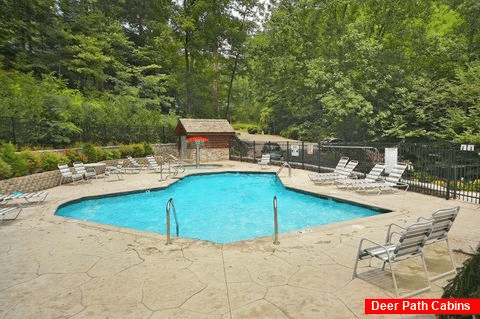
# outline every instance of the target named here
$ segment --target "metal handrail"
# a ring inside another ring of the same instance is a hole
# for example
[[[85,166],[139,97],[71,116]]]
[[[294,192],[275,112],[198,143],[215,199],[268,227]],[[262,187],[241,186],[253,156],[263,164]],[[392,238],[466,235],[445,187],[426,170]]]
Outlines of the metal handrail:
[[[280,168],[276,173],[276,177],[278,178],[280,173],[286,165],[289,169],[288,172],[288,176],[291,177],[291,166],[288,162],[284,162]]]
[[[277,199],[275,195],[273,200],[274,214],[274,239],[273,243],[276,245],[279,245],[280,243],[278,240],[278,222],[277,205]]]
[[[167,245],[171,244],[170,231],[170,209],[172,206],[173,210],[173,215],[175,220],[176,226],[176,235],[178,238],[179,234],[179,225],[174,204],[173,198],[170,198],[167,203],[166,208],[166,225]]]

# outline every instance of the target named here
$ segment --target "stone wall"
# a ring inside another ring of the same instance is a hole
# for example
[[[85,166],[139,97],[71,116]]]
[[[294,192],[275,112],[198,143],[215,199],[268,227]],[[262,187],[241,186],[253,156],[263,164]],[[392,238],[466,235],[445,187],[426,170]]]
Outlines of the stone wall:
[[[26,193],[27,192],[35,192],[58,186],[60,183],[61,175],[58,169],[53,171],[45,172],[19,177],[4,180],[0,180],[0,194],[10,194],[17,191]],[[154,148],[156,161],[160,163],[165,163],[169,156],[171,154],[178,158],[179,154],[178,149],[175,143],[170,144],[153,144],[152,147]],[[107,165],[95,167],[97,175],[103,174],[105,170],[105,166],[116,166],[119,160],[124,160],[124,165],[129,166],[128,160],[123,159],[117,160],[109,160],[101,162]],[[138,158],[137,161],[142,165],[146,165],[147,161],[146,158]],[[65,150],[55,150],[55,152],[61,153]],[[105,147],[110,149],[116,147]]]
[[[59,170],[54,170],[56,171],[52,171],[34,174],[26,176],[18,177],[0,181],[0,194],[10,194],[17,191],[26,193],[27,192],[34,192],[54,187],[59,185],[61,176]]]
[[[60,183],[61,176],[59,171],[55,170],[26,176],[18,177],[0,181],[0,194],[10,194],[17,191],[22,192],[35,192],[58,186]],[[210,162],[229,160],[229,148],[214,148],[212,149],[200,148],[201,159],[201,163]],[[166,163],[168,159],[168,155],[173,155],[178,158],[179,156],[179,151],[176,144],[173,143],[169,144],[156,144],[152,145],[155,152],[155,157],[158,163]],[[102,166],[96,166],[95,169],[98,175],[103,174],[105,170],[105,166],[116,166],[119,160],[123,160],[125,166],[130,166],[129,162],[123,158],[118,160],[109,160],[101,162],[107,164]],[[185,161],[194,163],[196,156],[196,149],[187,149]],[[148,164],[146,158],[137,158],[138,163],[142,165]],[[56,150],[62,153],[63,150]]]
[[[200,148],[200,163],[208,162],[212,162],[223,161],[229,160],[229,148]],[[185,160],[191,162],[196,162],[196,149],[186,149],[185,152]]]

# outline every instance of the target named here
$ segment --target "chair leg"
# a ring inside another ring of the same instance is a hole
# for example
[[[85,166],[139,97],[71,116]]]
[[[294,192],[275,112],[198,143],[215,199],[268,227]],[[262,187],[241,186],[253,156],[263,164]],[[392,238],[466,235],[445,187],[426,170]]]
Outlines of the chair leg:
[[[455,262],[454,261],[452,252],[449,246],[449,243],[448,238],[447,236],[446,241],[447,247],[449,254],[452,265],[452,272],[456,274],[457,272],[455,265]]]
[[[395,275],[393,269],[392,263],[390,261],[389,264],[390,268],[392,276],[392,277],[394,284],[395,292],[397,297],[399,297],[400,296],[398,292],[398,288]],[[385,261],[384,264],[385,266]]]
[[[457,272],[454,261],[452,252],[449,246],[449,244],[448,237],[445,239],[449,255],[452,266],[452,269],[448,271],[435,276],[430,278],[430,280],[435,280],[446,276],[452,274],[456,274]]]
[[[412,292],[401,296],[403,298],[405,298],[413,296],[431,290],[431,285],[430,281],[428,277],[426,264],[425,261],[423,254],[419,257],[421,257],[424,270],[426,279],[427,279],[428,286],[426,287]]]

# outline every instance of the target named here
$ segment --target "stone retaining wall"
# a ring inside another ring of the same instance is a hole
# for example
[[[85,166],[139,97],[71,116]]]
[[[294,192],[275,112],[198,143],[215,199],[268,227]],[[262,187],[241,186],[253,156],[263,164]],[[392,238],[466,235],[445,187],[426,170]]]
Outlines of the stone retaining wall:
[[[59,170],[39,173],[26,176],[18,177],[0,181],[0,194],[10,194],[17,191],[22,192],[35,192],[58,186],[60,183],[61,176]],[[179,152],[176,144],[172,143],[170,144],[156,144],[152,145],[155,152],[155,157],[158,163],[167,163],[168,155],[173,155],[178,158],[179,156]],[[204,149],[202,148],[200,152],[201,154],[201,163],[207,162],[229,160],[229,149],[225,148],[221,149]],[[106,166],[116,166],[119,160],[124,160],[124,165],[129,166],[130,165],[127,160],[123,159],[117,160],[108,160],[101,162],[106,164]],[[187,157],[185,160],[193,163],[195,162],[196,150],[187,150]],[[103,174],[105,170],[105,166],[95,167],[97,175]],[[142,165],[148,164],[146,158],[137,158],[138,163]],[[59,152],[63,152],[63,150],[55,150]]]

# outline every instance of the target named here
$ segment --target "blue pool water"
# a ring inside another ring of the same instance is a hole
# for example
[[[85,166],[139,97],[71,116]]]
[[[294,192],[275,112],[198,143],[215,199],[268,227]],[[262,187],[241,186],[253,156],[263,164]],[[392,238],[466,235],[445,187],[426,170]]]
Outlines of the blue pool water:
[[[57,210],[56,215],[100,223],[164,234],[166,233],[165,211],[167,201],[173,197],[180,228],[180,237],[206,240],[221,243],[232,242],[270,235],[273,235],[273,197],[277,196],[279,232],[282,233],[374,215],[382,212],[369,208],[319,197],[288,189],[271,173],[215,173],[188,176],[165,188],[77,200],[63,205]],[[175,235],[175,220],[171,217],[171,233]]]

